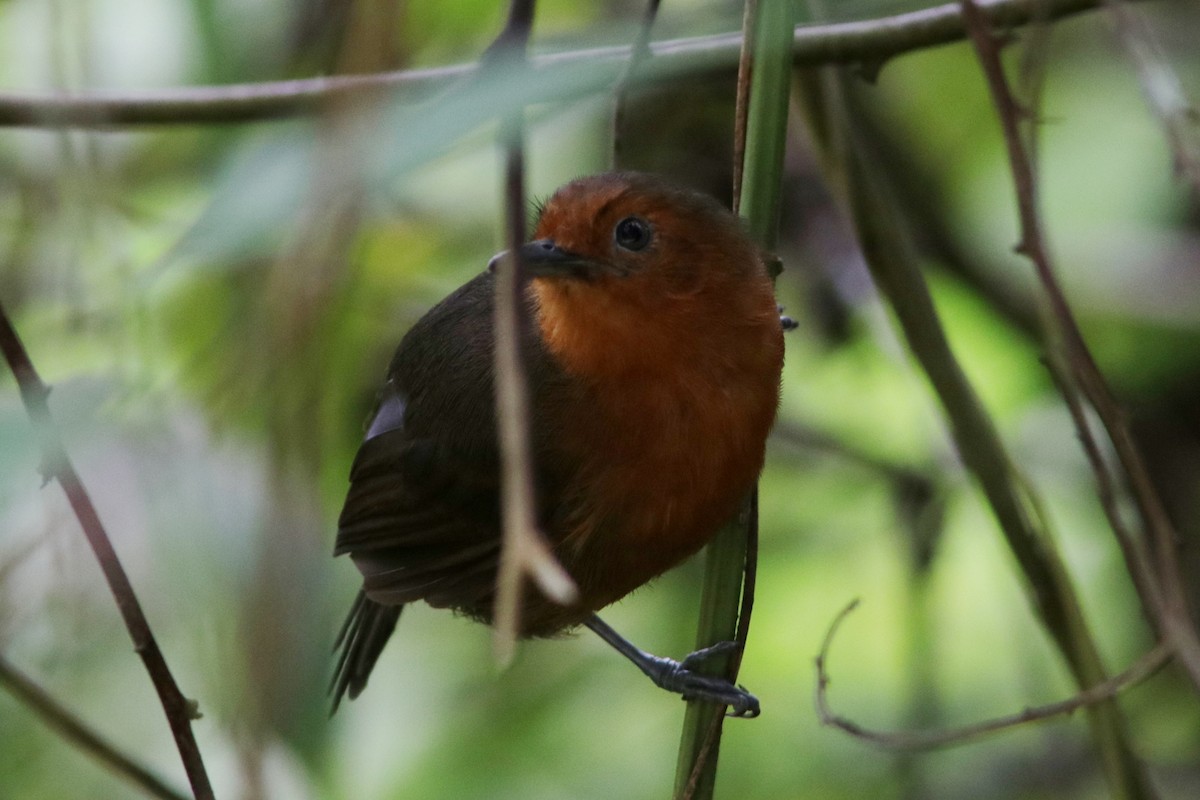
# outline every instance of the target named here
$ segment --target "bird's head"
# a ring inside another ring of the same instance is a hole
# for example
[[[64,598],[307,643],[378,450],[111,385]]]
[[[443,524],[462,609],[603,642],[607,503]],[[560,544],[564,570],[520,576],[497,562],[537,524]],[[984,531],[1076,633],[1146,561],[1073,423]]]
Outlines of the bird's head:
[[[705,283],[740,277],[760,269],[758,252],[735,217],[709,197],[671,184],[653,176],[636,173],[609,173],[577,179],[559,189],[542,207],[533,239],[520,250],[527,272],[541,285],[594,284],[580,291],[630,291],[658,296],[688,294],[699,290]]]
[[[568,361],[595,362],[594,366],[635,366],[639,351],[655,358],[646,345],[685,358],[689,351],[747,327],[779,328],[772,287],[759,251],[735,216],[710,197],[641,173],[609,173],[577,179],[559,189],[542,208],[532,240],[520,252],[537,301],[541,331],[550,348]]]

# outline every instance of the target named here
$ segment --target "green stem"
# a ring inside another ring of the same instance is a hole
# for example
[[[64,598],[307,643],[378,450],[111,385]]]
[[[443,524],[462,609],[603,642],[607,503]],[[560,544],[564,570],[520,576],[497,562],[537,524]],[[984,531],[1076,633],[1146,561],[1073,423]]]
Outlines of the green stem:
[[[788,119],[793,21],[793,4],[788,0],[759,0],[753,18],[747,19],[754,32],[746,146],[743,162],[742,196],[734,199],[755,241],[767,251],[776,243],[781,194],[781,177]],[[744,513],[721,530],[706,550],[705,573],[696,646],[700,649],[722,641],[733,641],[737,635],[744,573],[755,568],[747,560],[747,545],[756,514]],[[713,796],[724,707],[691,700],[686,711],[677,764],[675,796],[703,800]],[[735,680],[739,658],[714,659],[706,667]]]
[[[749,515],[744,513],[721,529],[705,551],[705,572],[699,616],[696,650],[723,641],[735,641],[741,607],[743,570],[746,566],[748,523]],[[713,793],[725,707],[706,702],[690,700],[686,709],[677,763],[675,797],[690,800],[708,800]],[[733,655],[709,658],[701,670],[716,675],[730,675],[733,662]]]

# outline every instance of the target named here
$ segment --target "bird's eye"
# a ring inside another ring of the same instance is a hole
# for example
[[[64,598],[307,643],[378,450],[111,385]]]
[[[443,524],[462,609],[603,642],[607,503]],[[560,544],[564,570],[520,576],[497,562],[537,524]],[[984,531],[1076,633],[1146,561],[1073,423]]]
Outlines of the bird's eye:
[[[631,216],[623,219],[617,224],[614,230],[614,237],[617,244],[624,249],[632,251],[640,251],[648,245],[652,237],[652,228],[646,220],[635,216]]]

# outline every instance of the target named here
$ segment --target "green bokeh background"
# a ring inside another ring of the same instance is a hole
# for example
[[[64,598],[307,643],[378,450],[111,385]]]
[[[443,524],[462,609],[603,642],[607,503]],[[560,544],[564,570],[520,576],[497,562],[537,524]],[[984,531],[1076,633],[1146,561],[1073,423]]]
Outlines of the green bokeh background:
[[[500,157],[472,99],[454,106],[436,99],[369,110],[333,107],[316,121],[95,132],[0,129],[0,295],[52,392],[51,407],[183,689],[205,713],[195,728],[219,798],[650,798],[670,795],[683,708],[589,634],[523,645],[512,668],[497,673],[484,627],[423,607],[409,608],[364,697],[327,719],[331,640],[359,581],[352,564],[328,557],[350,461],[392,347],[427,307],[480,270],[500,244]],[[845,221],[824,191],[798,117],[787,157],[779,296],[801,328],[789,335],[780,422],[762,481],[759,593],[741,680],[763,700],[762,718],[726,725],[717,796],[748,798],[1094,798],[1108,796],[1082,715],[1024,728],[964,748],[907,757],[879,751],[816,723],[813,661],[830,621],[851,598],[863,599],[831,650],[831,701],[839,712],[873,728],[912,728],[962,723],[1069,696],[1073,684],[1032,614],[993,518],[955,456],[937,405],[870,285]],[[1200,485],[1200,210],[1195,189],[1173,175],[1169,143],[1103,13],[1024,31],[1010,66],[1032,51],[1045,58],[1039,150],[1045,220],[1064,285],[1099,361],[1126,407],[1180,531],[1185,574],[1195,597]],[[1011,252],[1017,237],[1011,182],[994,115],[970,46],[961,43],[898,57],[856,92],[917,224],[935,297],[955,349],[1020,467],[1042,496],[1106,662],[1118,672],[1152,644],[1067,415],[1040,360],[1030,266]],[[16,91],[120,91],[473,61],[503,24],[497,2],[0,0],[0,88]],[[176,785],[184,780],[160,707],[59,488],[40,486],[36,445],[10,374],[0,372],[0,650],[82,718]],[[623,147],[629,165],[663,172],[727,198],[733,79],[708,76],[632,92]],[[135,796],[135,792],[55,735],[8,694],[0,694],[0,798]],[[1171,666],[1123,698],[1132,739],[1167,799],[1200,796],[1200,701]],[[533,196],[609,164],[609,97],[591,95],[532,109],[527,181]],[[626,636],[658,654],[681,656],[692,646],[701,569],[694,560],[621,602],[605,615]],[[539,3],[535,51],[629,42],[643,10],[639,2]],[[1200,11],[1194,2],[1136,4],[1185,93],[1200,97]],[[655,38],[737,30],[742,12],[733,2],[666,0]],[[839,2],[834,19],[866,18],[921,7],[901,0]],[[933,493],[917,505],[900,501],[897,474]],[[917,531],[936,542],[928,567],[913,565]]]

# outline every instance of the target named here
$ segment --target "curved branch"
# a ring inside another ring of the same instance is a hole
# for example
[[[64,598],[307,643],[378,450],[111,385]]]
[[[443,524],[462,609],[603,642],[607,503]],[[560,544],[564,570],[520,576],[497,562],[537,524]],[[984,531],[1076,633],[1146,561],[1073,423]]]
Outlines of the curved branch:
[[[246,123],[314,115],[325,103],[352,95],[385,89],[417,94],[440,88],[477,70],[477,64],[467,63],[425,69],[132,93],[97,92],[68,96],[0,92],[0,127],[76,127],[105,128],[150,125]],[[864,63],[874,72],[888,59],[909,52],[965,39],[966,31],[958,3],[948,3],[917,11],[866,20],[802,26],[795,28],[792,51],[795,64]],[[649,45],[655,69],[638,69],[637,80],[656,80],[704,70],[734,71],[742,44],[740,31],[710,36],[662,41]],[[1098,7],[1104,0],[996,0],[982,7],[992,25],[1012,27],[1074,15]],[[552,70],[568,64],[626,62],[631,58],[631,46],[613,46],[542,55],[530,60],[533,70]],[[608,91],[609,84],[596,84],[594,91]]]
[[[185,800],[184,796],[172,788],[90,728],[58,702],[41,687],[0,655],[0,682],[11,694],[22,702],[46,724],[83,751],[154,797],[164,800]]]
[[[1101,420],[1127,479],[1144,528],[1156,574],[1152,576],[1142,574],[1143,555],[1128,565],[1146,608],[1157,621],[1195,687],[1200,690],[1200,643],[1175,554],[1177,535],[1128,426],[1125,413],[1113,395],[1081,332],[1052,263],[1038,204],[1038,183],[1034,162],[1019,127],[1025,113],[1012,94],[1000,58],[999,46],[977,0],[961,0],[964,17],[999,119],[1014,185],[1020,234],[1016,251],[1029,259],[1042,286],[1050,314],[1050,342],[1066,362],[1063,377],[1069,379],[1067,394],[1077,389],[1086,398]],[[1120,538],[1123,526],[1118,523],[1113,526]],[[1092,458],[1093,469],[1104,469]],[[1101,475],[1102,488],[1108,477]]]
[[[39,439],[42,455],[41,471],[46,480],[57,479],[67,498],[99,563],[138,654],[142,659],[157,692],[197,800],[212,800],[213,793],[190,722],[199,716],[194,703],[182,694],[157,643],[135,593],[96,510],[57,433],[46,401],[50,390],[41,379],[4,309],[0,305],[0,350],[16,378],[22,399]]]
[[[856,738],[888,750],[903,751],[923,751],[964,745],[983,737],[1022,725],[1070,714],[1079,709],[1113,699],[1122,691],[1149,678],[1172,658],[1173,649],[1167,642],[1160,642],[1121,674],[1089,687],[1064,700],[1025,709],[1019,712],[951,729],[927,731],[881,731],[868,728],[834,713],[828,704],[827,691],[830,679],[825,667],[832,641],[842,622],[860,603],[856,598],[836,616],[825,636],[819,654],[816,659],[817,681],[815,700],[819,721],[824,725],[834,727]]]
[[[966,469],[975,476],[1014,558],[1036,616],[1070,668],[1080,689],[1100,683],[1108,677],[1070,576],[1034,492],[1012,461],[1008,450],[951,347],[896,202],[873,169],[872,153],[856,108],[847,95],[847,69],[820,76],[797,74],[797,91],[809,117],[815,145],[837,194],[845,205],[875,283],[891,307],[912,353],[928,377],[950,425],[950,434]],[[1153,797],[1144,766],[1134,757],[1118,707],[1102,703],[1088,708],[1089,718],[1113,790],[1119,796],[1131,798]]]

